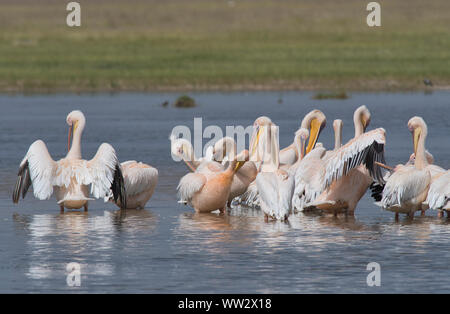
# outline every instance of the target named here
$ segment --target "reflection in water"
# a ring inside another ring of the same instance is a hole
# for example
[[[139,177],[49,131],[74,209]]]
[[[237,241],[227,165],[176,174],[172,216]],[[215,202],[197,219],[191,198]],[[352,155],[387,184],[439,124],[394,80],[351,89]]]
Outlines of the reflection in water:
[[[132,235],[123,239],[126,247],[133,247],[138,245],[133,234],[154,229],[158,219],[146,210],[134,210],[122,211],[118,210],[114,212],[104,211],[102,215],[91,215],[87,212],[81,211],[68,211],[58,214],[40,214],[34,215],[14,214],[13,218],[16,228],[28,231],[29,235],[27,243],[30,250],[30,265],[26,275],[32,279],[41,279],[59,276],[65,271],[65,263],[72,262],[78,262],[83,270],[83,275],[93,275],[112,276],[114,272],[114,265],[109,262],[110,252],[115,250],[115,240],[121,232]],[[59,266],[55,267],[55,259],[58,255],[65,262],[59,261]]]

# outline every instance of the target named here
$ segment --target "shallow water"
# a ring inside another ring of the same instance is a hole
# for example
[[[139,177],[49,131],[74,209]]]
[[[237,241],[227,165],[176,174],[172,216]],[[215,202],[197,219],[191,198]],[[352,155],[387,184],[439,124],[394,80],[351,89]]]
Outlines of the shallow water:
[[[210,125],[251,125],[257,116],[266,115],[279,125],[281,148],[289,144],[304,115],[313,108],[322,109],[327,116],[328,125],[319,139],[327,147],[333,146],[332,119],[339,118],[344,121],[343,138],[347,141],[353,134],[352,113],[361,104],[367,105],[372,114],[371,128],[383,126],[387,132],[386,160],[391,165],[406,161],[412,151],[411,136],[406,127],[407,120],[414,115],[421,115],[429,125],[428,150],[434,154],[436,164],[450,169],[449,132],[450,92],[392,94],[386,93],[356,93],[346,100],[312,100],[310,93],[278,92],[252,93],[192,93],[200,106],[192,109],[180,109],[160,106],[165,100],[173,101],[178,94],[126,94],[0,96],[0,261],[0,292],[51,292],[247,293],[386,292],[450,292],[450,220],[437,218],[435,212],[427,212],[426,216],[395,223],[393,215],[376,207],[367,194],[360,202],[354,218],[303,215],[291,216],[288,223],[275,222],[265,223],[259,211],[237,207],[225,216],[214,214],[195,214],[191,208],[178,204],[175,191],[179,178],[187,172],[185,164],[172,162],[168,137],[173,127],[182,124],[193,127],[193,117],[203,117],[203,127]],[[37,201],[30,192],[18,205],[12,204],[11,196],[18,165],[32,142],[40,137],[45,141],[54,160],[64,156],[67,143],[66,114],[73,109],[81,109],[88,119],[83,139],[83,155],[90,159],[102,141],[109,142],[115,147],[121,160],[137,159],[159,168],[160,179],[154,195],[144,210],[119,211],[112,205],[99,201],[91,202],[89,212],[70,211],[60,215],[55,200]],[[66,264],[77,261],[81,266],[81,287],[68,287],[66,283]],[[368,287],[366,265],[377,261],[381,267],[381,287]]]

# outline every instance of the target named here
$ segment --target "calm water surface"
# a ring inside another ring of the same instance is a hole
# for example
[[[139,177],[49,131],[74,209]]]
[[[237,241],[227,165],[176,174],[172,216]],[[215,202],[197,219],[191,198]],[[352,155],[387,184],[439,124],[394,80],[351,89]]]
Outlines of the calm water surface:
[[[179,178],[187,172],[185,164],[172,162],[168,137],[173,127],[181,124],[193,127],[193,117],[203,117],[203,125],[251,125],[256,117],[267,114],[280,126],[281,147],[289,144],[304,115],[313,108],[322,109],[327,116],[328,124],[320,139],[327,148],[333,146],[332,120],[338,118],[344,121],[343,139],[348,140],[353,134],[352,114],[356,107],[363,104],[368,106],[372,114],[371,128],[383,126],[387,132],[386,158],[389,164],[405,162],[412,151],[411,136],[406,127],[407,120],[414,115],[421,115],[429,125],[428,149],[434,154],[436,164],[450,169],[450,119],[450,92],[398,94],[354,94],[347,100],[312,101],[310,93],[259,92],[255,93],[193,93],[200,106],[192,109],[180,109],[160,106],[165,100],[172,102],[178,94],[62,95],[0,96],[0,292],[50,292],[244,293],[391,292],[450,292],[450,225],[447,219],[438,219],[435,212],[427,212],[426,216],[395,223],[393,215],[376,207],[367,194],[360,202],[354,218],[303,215],[291,216],[288,223],[275,222],[264,223],[260,211],[236,207],[226,217],[215,214],[195,214],[191,208],[178,204],[175,191]],[[99,201],[91,202],[89,212],[70,211],[60,215],[56,200],[38,201],[30,194],[17,205],[12,205],[11,196],[18,165],[32,142],[39,138],[45,140],[53,159],[65,156],[67,141],[66,114],[74,109],[81,109],[88,119],[83,139],[83,153],[86,159],[92,158],[101,142],[110,142],[116,149],[120,160],[140,160],[159,168],[160,180],[154,195],[144,210],[119,211],[112,205]],[[66,283],[66,264],[77,261],[81,266],[81,287],[68,287]],[[368,287],[366,283],[366,264],[377,261],[381,266],[381,287]]]

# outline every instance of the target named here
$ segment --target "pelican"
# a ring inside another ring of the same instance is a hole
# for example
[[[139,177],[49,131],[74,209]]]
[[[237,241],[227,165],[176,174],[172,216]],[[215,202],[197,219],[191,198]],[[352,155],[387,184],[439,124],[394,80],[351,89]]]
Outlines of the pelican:
[[[308,152],[314,147],[321,132],[326,125],[326,120],[325,116],[321,111],[316,109],[308,113],[303,119],[300,127],[297,131],[301,129],[306,129],[310,131],[311,135],[311,143],[308,143]],[[298,148],[298,143],[296,143],[296,139],[294,137],[294,142],[285,148],[280,151],[280,163],[286,165],[292,165],[300,158]]]
[[[147,164],[132,160],[134,161],[128,161],[121,163],[121,167],[127,196],[127,209],[143,209],[148,201],[152,196],[158,181],[158,170],[155,168]],[[114,201],[113,195],[109,195],[108,200],[114,203],[121,208],[120,200]]]
[[[255,164],[251,161],[247,161],[235,174],[232,183],[229,197],[228,202],[228,206],[230,206],[233,199],[245,193],[247,189],[251,182],[255,180],[257,174],[257,170]],[[237,151],[236,143],[233,138],[229,137],[224,137],[215,143],[213,150],[213,155],[215,160],[225,165],[226,161],[233,160],[236,155],[236,149]]]
[[[26,155],[20,164],[17,181],[13,193],[13,202],[18,203],[21,194],[23,199],[31,185],[33,188],[34,196],[41,200],[49,199],[54,191],[62,213],[66,209],[78,209],[83,207],[86,212],[88,208],[89,194],[96,198],[105,198],[112,191],[114,201],[119,200],[122,207],[126,208],[126,196],[125,187],[120,165],[113,147],[107,143],[101,144],[94,158],[90,160],[82,160],[81,147],[81,138],[86,122],[85,117],[81,111],[75,110],[68,114],[66,121],[69,126],[68,146],[69,150],[65,158],[55,161],[51,157],[45,144],[42,140],[37,140],[30,146]]]
[[[413,143],[415,159],[414,164],[402,165],[397,165],[392,174],[387,181],[382,193],[381,205],[383,209],[395,212],[395,218],[397,221],[400,212],[412,217],[415,211],[420,210],[426,210],[427,206],[423,203],[426,200],[432,177],[428,168],[429,164],[426,156],[425,143],[428,132],[427,126],[424,120],[417,116],[410,119],[408,123],[408,128],[413,136]]]
[[[255,125],[250,144],[251,152],[250,154],[252,159],[260,163],[260,171],[255,179],[257,190],[259,194],[260,206],[264,214],[266,222],[270,218],[286,221],[291,211],[291,206],[292,196],[294,189],[294,178],[289,172],[280,168],[279,153],[278,127],[268,120],[259,120]]]
[[[210,171],[189,173],[183,177],[181,179],[177,188],[180,199],[184,201],[195,209],[196,212],[211,212],[218,209],[224,213],[229,196],[234,174],[245,164],[249,157],[248,151],[244,149],[235,159],[231,161],[226,169],[222,171]]]
[[[381,171],[375,161],[384,162],[384,154],[385,132],[382,128],[364,133],[370,121],[370,113],[365,106],[361,106],[354,112],[355,137],[342,147],[340,143],[342,123],[338,121],[335,125],[335,149],[326,153],[318,148],[317,154],[305,159],[305,164],[301,164],[296,174],[296,190],[294,194],[294,204],[297,210],[316,208],[336,214],[340,212],[353,215],[357,204],[374,179],[383,183]]]
[[[303,136],[300,131],[302,129],[308,130],[309,136],[308,145],[304,154],[308,154],[316,145],[319,136],[321,132],[326,125],[326,116],[319,110],[315,109],[304,116],[300,127],[297,131],[298,136]],[[298,160],[301,153],[297,146],[299,142],[299,138],[294,138],[294,142],[280,153],[279,161],[282,170],[286,170]],[[245,192],[239,199],[239,202],[252,206],[259,206],[258,193],[256,185],[256,180],[248,187],[246,194]],[[254,123],[254,129],[266,126],[273,125],[271,119],[265,116],[263,116],[256,119]],[[258,169],[260,162],[256,161],[255,163]],[[298,163],[293,169],[298,169]],[[292,153],[294,149],[296,152]],[[282,159],[285,163],[281,162]]]
[[[173,134],[169,138],[171,142],[171,150],[172,154],[182,160],[186,165],[190,171],[195,172],[198,170],[205,170],[205,166],[207,170],[221,171],[225,169],[220,163],[213,161],[213,148],[214,147],[210,146],[206,149],[206,153],[204,157],[198,158],[195,155],[194,150],[191,143],[187,140],[182,138],[176,138]]]
[[[443,211],[447,211],[447,216],[450,217],[450,169],[444,173],[438,174],[435,180],[431,184],[428,193],[426,202],[431,209],[435,209],[439,210],[439,217],[442,217]]]

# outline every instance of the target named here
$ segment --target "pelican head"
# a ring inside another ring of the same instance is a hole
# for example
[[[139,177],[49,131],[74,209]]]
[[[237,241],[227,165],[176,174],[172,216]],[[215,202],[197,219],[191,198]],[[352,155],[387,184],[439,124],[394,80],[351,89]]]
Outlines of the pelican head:
[[[333,127],[335,135],[335,149],[339,149],[341,147],[342,143],[342,137],[343,121],[339,119],[337,119],[333,121]]]
[[[308,129],[304,128],[300,128],[300,129],[296,131],[295,136],[295,144],[299,153],[299,158],[301,161],[305,155],[306,142],[309,136],[309,132]]]
[[[228,160],[233,160],[236,153],[236,144],[233,138],[231,137],[223,137],[223,138],[216,142],[213,149],[213,156],[215,161],[222,162],[226,156]]]
[[[358,135],[360,135],[365,132],[367,127],[369,126],[371,118],[371,114],[367,107],[364,105],[362,105],[355,110],[354,115],[354,120],[355,126],[359,125],[363,127],[360,131],[361,134]]]
[[[270,118],[269,118],[265,116],[260,116],[262,117],[257,118],[254,123],[253,126],[253,131],[250,142],[250,155],[253,161],[256,161],[257,157],[255,155],[257,152],[258,145],[260,140],[261,134],[266,133],[271,128],[268,128],[274,125]]]
[[[309,138],[308,145],[306,149],[306,154],[308,154],[315,146],[319,136],[321,132],[326,125],[326,118],[322,111],[316,109],[308,113],[304,118],[301,124],[301,128],[309,129]]]
[[[191,143],[187,140],[183,138],[177,138],[171,137],[171,151],[173,155],[183,160],[193,161],[193,149]]]
[[[336,131],[334,132],[341,130],[342,130],[343,125],[343,121],[341,119],[337,119],[333,121],[333,129]]]
[[[408,128],[411,133],[412,133],[413,139],[414,153],[416,157],[417,155],[417,151],[419,144],[419,140],[424,139],[427,133],[427,126],[425,122],[421,117],[415,116],[408,121]]]
[[[84,127],[86,120],[84,114],[79,110],[74,110],[68,114],[66,118],[66,122],[69,126],[68,141],[68,151],[70,150],[72,137],[77,131],[78,130],[84,128]]]

